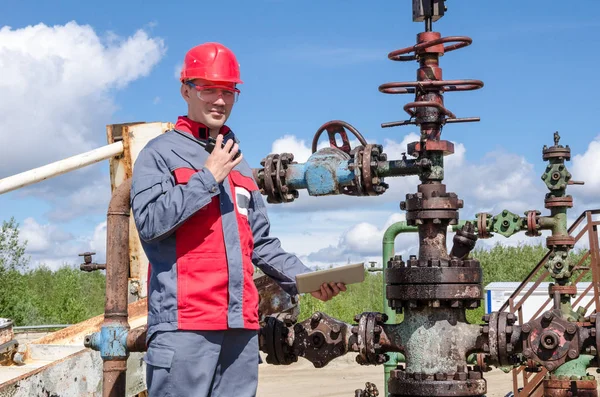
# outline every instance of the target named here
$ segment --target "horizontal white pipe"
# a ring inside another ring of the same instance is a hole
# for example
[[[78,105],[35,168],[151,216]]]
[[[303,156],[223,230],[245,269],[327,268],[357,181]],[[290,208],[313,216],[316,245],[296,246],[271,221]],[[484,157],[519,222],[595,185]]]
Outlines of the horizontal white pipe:
[[[87,166],[123,153],[123,142],[120,141],[115,143],[108,145],[77,155],[40,167],[11,176],[0,179],[0,194],[6,193],[47,179],[56,176]]]

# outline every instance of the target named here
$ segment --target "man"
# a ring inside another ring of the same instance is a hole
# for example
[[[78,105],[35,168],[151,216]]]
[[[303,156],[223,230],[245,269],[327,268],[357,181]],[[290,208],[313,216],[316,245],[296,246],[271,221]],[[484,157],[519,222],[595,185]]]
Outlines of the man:
[[[255,396],[258,374],[258,293],[253,282],[254,264],[278,282],[287,293],[296,295],[295,275],[309,270],[298,258],[282,250],[278,239],[269,236],[270,226],[264,202],[253,178],[251,170],[240,151],[234,134],[225,124],[240,92],[236,85],[241,84],[238,61],[229,49],[218,43],[206,43],[193,48],[186,54],[181,74],[181,94],[188,106],[187,116],[179,117],[174,129],[150,141],[139,155],[134,167],[131,194],[131,206],[143,248],[150,261],[148,288],[147,384],[150,396],[239,397]],[[313,296],[326,302],[345,288],[343,284],[324,285]],[[210,155],[204,148],[209,137],[217,139],[214,149]]]

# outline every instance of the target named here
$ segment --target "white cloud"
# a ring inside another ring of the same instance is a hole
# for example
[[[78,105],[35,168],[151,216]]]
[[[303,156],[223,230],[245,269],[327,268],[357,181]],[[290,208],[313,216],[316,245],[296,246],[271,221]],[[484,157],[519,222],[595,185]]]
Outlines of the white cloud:
[[[306,264],[312,266],[325,266],[357,261],[381,260],[381,243],[383,232],[390,224],[404,219],[404,213],[397,213],[397,208],[391,206],[405,199],[406,193],[417,192],[418,177],[386,178],[391,188],[381,197],[355,197],[341,196],[309,197],[305,191],[300,191],[300,198],[293,203],[269,206],[275,216],[287,224],[297,216],[297,228],[281,235],[284,248],[290,246]],[[498,213],[505,208],[521,216],[525,210],[538,209],[546,216],[550,213],[544,207],[545,186],[535,171],[534,166],[523,157],[502,149],[489,152],[476,162],[467,161],[465,145],[454,142],[455,154],[445,157],[445,182],[448,191],[457,193],[465,203],[465,208],[459,212],[462,220],[473,220],[477,212]],[[299,162],[305,162],[310,153],[307,142],[292,135],[288,135],[273,144],[272,153],[290,152],[296,154]],[[574,178],[583,172],[576,167],[584,168],[587,174],[597,179],[597,189],[600,194],[600,178],[591,171],[597,168],[595,161],[600,157],[600,141],[591,144],[584,156],[575,156]],[[543,243],[548,231],[542,237],[530,238],[523,231],[507,239],[499,234],[489,239],[480,239],[477,246],[489,248],[497,243],[510,245]],[[419,136],[413,132],[403,137],[400,142],[389,139],[384,140],[384,151],[390,159],[399,159],[406,150],[407,144],[418,140]],[[417,254],[418,244],[416,235],[410,234],[397,237],[396,252],[403,255]],[[323,233],[314,232],[316,227],[323,224],[329,225]],[[453,233],[447,233],[448,249],[452,246]],[[347,214],[345,219],[336,219],[332,214]],[[387,222],[383,225],[375,220],[387,218]]]
[[[574,196],[596,205],[600,202],[598,198],[600,194],[600,135],[589,144],[585,153],[572,156],[572,170],[573,180],[585,181],[585,185],[581,186],[572,186],[569,188]]]
[[[107,222],[105,221],[97,225],[94,229],[89,245],[91,251],[96,253],[95,260],[98,263],[104,263],[106,259],[106,244]]]
[[[278,139],[273,142],[272,147],[271,153],[281,154],[284,153],[292,153],[294,156],[294,161],[301,163],[306,162],[312,153],[310,146],[306,142],[305,140],[299,139],[292,135],[286,135],[283,137]]]
[[[180,80],[181,76],[181,72],[183,67],[183,63],[179,63],[175,65],[174,70],[174,77],[178,80]]]
[[[32,218],[26,218],[20,226],[19,231],[19,238],[21,242],[26,242],[26,255],[30,257],[30,266],[35,267],[43,263],[52,269],[56,269],[64,264],[77,265],[81,263],[82,259],[77,255],[87,251],[93,251],[97,253],[93,260],[98,263],[104,263],[105,259],[106,233],[106,222],[102,222],[95,227],[91,235],[80,235],[76,236],[72,233],[64,230],[54,224],[48,223],[40,223],[36,220]]]
[[[367,217],[361,218],[362,213],[354,213],[357,219],[369,219],[369,222],[356,222],[342,229],[338,242],[300,256],[308,266],[323,266],[344,264],[348,262],[364,262],[375,261],[381,264],[382,246],[383,236],[388,227],[394,223],[405,220],[405,214],[399,213],[393,213],[385,217],[381,211],[378,217]],[[400,234],[395,240],[395,251],[400,254],[408,255],[417,249],[418,240],[415,233]],[[377,222],[377,219],[381,220],[385,219],[385,222]]]
[[[33,218],[26,218],[21,226],[19,235],[21,242],[27,241],[27,252],[30,254],[42,253],[49,250],[56,243],[62,243],[74,237],[70,234],[65,232],[50,224],[42,225],[38,224]]]
[[[105,126],[109,123],[116,108],[112,95],[113,90],[124,88],[133,81],[147,76],[165,53],[165,46],[161,38],[153,38],[141,29],[128,37],[120,37],[110,32],[102,38],[89,26],[71,22],[64,25],[48,26],[43,24],[17,29],[6,27],[0,28],[0,88],[3,94],[0,100],[0,141],[11,143],[0,146],[0,157],[3,161],[0,177],[5,177],[62,159],[106,144]],[[96,206],[103,193],[98,194],[100,176],[98,166],[94,166],[49,180],[38,186],[20,190],[17,196],[24,194],[46,197],[58,197],[68,205],[53,211],[53,219],[64,219],[79,215],[82,211],[74,211],[70,216],[67,206],[71,207],[75,204],[86,209],[105,210]],[[102,178],[108,188],[108,177]]]

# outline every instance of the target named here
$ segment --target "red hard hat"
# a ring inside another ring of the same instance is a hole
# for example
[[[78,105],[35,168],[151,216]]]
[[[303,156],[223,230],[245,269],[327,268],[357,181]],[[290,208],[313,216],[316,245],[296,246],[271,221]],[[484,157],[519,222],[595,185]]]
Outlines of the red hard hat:
[[[180,79],[182,81],[199,78],[211,81],[222,82],[243,83],[240,79],[240,71],[238,62],[233,52],[223,45],[219,43],[210,42],[196,46],[189,50],[185,56]]]

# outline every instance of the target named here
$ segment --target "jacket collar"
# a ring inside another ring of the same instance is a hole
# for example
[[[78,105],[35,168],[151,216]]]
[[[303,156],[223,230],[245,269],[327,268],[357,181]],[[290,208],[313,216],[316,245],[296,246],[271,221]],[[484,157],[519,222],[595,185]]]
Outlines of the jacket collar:
[[[209,136],[209,131],[208,127],[203,124],[190,119],[186,116],[179,116],[177,121],[175,125],[175,129],[182,132],[188,133],[193,135],[196,139],[207,140]],[[231,130],[228,126],[225,125],[221,127],[219,134],[223,135],[227,135]]]

